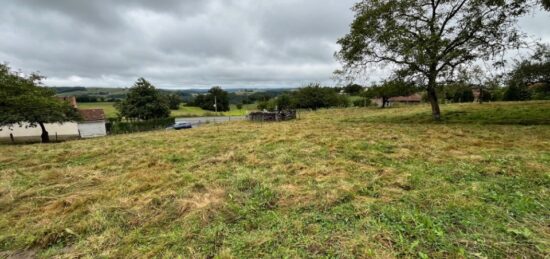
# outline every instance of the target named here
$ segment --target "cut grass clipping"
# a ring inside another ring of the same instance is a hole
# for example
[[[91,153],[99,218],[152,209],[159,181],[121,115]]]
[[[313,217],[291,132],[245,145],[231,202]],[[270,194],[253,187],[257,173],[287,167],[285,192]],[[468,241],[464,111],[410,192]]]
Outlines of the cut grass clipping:
[[[295,257],[477,257],[500,258],[507,257],[544,258],[550,255],[550,125],[550,102],[443,105],[448,115],[442,123],[429,122],[429,106],[421,106],[386,109],[336,109],[300,114],[300,120],[277,123],[232,122],[224,125],[211,125],[187,131],[160,131],[46,145],[0,145],[0,257],[30,254],[40,257],[216,257],[220,258]]]

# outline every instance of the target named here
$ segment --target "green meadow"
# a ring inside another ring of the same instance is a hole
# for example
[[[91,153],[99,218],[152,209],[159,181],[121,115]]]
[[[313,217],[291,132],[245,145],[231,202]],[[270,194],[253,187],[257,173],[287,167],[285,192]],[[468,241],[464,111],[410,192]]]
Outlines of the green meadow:
[[[299,120],[276,123],[257,123],[242,121],[210,125],[186,131],[158,131],[52,144],[0,145],[0,257],[12,255],[70,258],[78,257],[185,258],[326,258],[391,258],[395,257],[432,258],[543,258],[550,256],[550,102],[442,105],[443,122],[431,122],[428,105],[384,109],[364,108],[333,109],[299,113]]]

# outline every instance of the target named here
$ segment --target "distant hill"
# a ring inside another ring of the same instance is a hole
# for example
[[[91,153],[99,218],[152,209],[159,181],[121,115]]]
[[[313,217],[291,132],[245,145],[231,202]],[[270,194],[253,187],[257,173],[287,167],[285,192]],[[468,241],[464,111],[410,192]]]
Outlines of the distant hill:
[[[73,87],[49,87],[54,90],[58,96],[76,96],[79,102],[112,102],[123,99],[126,97],[129,88],[117,88],[95,87],[86,87],[77,86]],[[279,95],[285,92],[291,91],[294,89],[284,88],[270,88],[266,89],[254,88],[233,88],[229,89],[223,89],[229,93],[230,102],[231,104],[250,103],[260,100],[269,99]],[[204,94],[210,89],[186,89],[182,90],[160,89],[162,91],[168,93],[176,93],[180,95],[186,103],[199,94]]]

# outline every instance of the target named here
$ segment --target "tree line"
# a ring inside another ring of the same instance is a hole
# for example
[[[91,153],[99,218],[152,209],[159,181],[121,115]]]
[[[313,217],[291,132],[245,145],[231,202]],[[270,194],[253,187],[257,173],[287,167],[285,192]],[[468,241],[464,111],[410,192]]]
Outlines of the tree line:
[[[268,110],[272,111],[275,110],[298,109],[309,109],[316,110],[321,108],[338,107],[346,107],[350,106],[350,101],[348,97],[341,94],[338,88],[324,87],[317,83],[313,83],[306,86],[290,92],[282,94],[272,99],[259,102],[257,106],[258,110]]]

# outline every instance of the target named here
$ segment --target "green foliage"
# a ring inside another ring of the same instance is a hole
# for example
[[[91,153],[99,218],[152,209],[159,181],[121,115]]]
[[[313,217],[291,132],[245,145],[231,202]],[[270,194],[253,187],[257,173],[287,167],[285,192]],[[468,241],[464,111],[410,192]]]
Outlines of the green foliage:
[[[167,94],[166,97],[168,101],[169,108],[172,110],[179,110],[180,106],[183,101],[180,95],[178,94]]]
[[[143,78],[139,78],[135,84],[130,89],[128,93],[127,98],[122,101],[115,104],[115,106],[119,112],[120,116],[129,119],[147,120],[170,117],[170,108],[167,99],[151,84]]]
[[[337,42],[342,47],[336,55],[345,65],[343,71],[338,71],[339,75],[348,76],[374,65],[391,64],[402,77],[418,80],[422,79],[432,107],[432,114],[437,121],[440,117],[440,113],[436,90],[437,85],[453,76],[456,68],[463,64],[468,65],[481,58],[489,59],[522,42],[516,20],[530,11],[531,5],[536,1],[516,0],[488,1],[435,1],[423,0],[419,1],[397,0],[363,0],[353,7],[356,14],[349,33]]]
[[[270,111],[274,111],[276,108],[276,99],[271,99],[267,101],[259,101],[256,107],[257,109],[261,111],[265,110]]]
[[[106,125],[106,129],[109,134],[121,134],[139,132],[155,130],[160,129],[164,129],[174,124],[175,123],[175,119],[171,117],[163,118],[155,119],[140,121],[130,121],[110,120]]]
[[[539,83],[531,86],[530,89],[532,92],[532,99],[535,100],[550,100],[550,83]]]
[[[531,93],[528,88],[527,86],[523,86],[514,84],[507,87],[504,93],[503,98],[504,101],[523,101],[530,100],[531,98]]]
[[[372,102],[370,98],[364,97],[363,98],[357,99],[353,101],[353,106],[356,107],[367,107],[371,106]]]
[[[459,83],[455,83],[457,84],[450,84],[445,86],[445,90],[444,91],[445,95],[445,99],[453,102],[454,103],[464,103],[473,102],[475,98],[471,87],[467,85]]]
[[[350,101],[346,96],[340,95],[332,88],[326,87],[322,87],[318,84],[315,83],[299,89],[291,93],[291,99],[292,107],[299,108],[311,109],[315,110],[320,108],[337,107],[347,107],[350,105]]]
[[[219,87],[212,87],[207,94],[201,95],[196,96],[194,100],[191,105],[199,107],[205,110],[215,111],[222,112],[229,111],[230,107],[228,93]]]
[[[292,97],[288,94],[282,94],[275,99],[275,103],[277,107],[278,110],[287,110],[292,108],[293,106],[292,101]]]
[[[509,75],[508,88],[505,93],[504,100],[511,101],[538,99],[550,99],[550,45],[539,45],[536,51],[530,58],[517,62],[514,69]]]
[[[267,111],[294,109],[311,109],[316,110],[320,108],[339,107],[346,107],[350,106],[350,101],[348,97],[344,95],[340,95],[335,88],[326,87],[322,87],[318,84],[310,84],[295,91],[283,94],[273,99],[258,102],[257,109],[260,110],[269,110]]]
[[[241,103],[239,104],[237,104],[236,107],[239,111],[240,110],[243,108],[243,104]]]
[[[287,89],[273,89],[257,90],[248,89],[244,90],[240,90],[236,92],[228,92],[229,104],[238,104],[242,103],[244,105],[249,104],[253,104],[260,101],[266,101],[288,92],[291,90]]]
[[[358,96],[364,91],[364,87],[360,85],[356,84],[349,84],[343,88],[344,92],[352,96]]]
[[[8,126],[25,122],[29,123],[31,127],[41,126],[42,130],[42,139],[44,143],[49,141],[48,133],[44,127],[43,123],[60,123],[68,121],[77,121],[81,119],[80,115],[77,110],[68,103],[59,99],[54,96],[55,92],[50,89],[40,86],[41,75],[32,74],[27,77],[13,71],[6,65],[0,63],[0,126]]]

